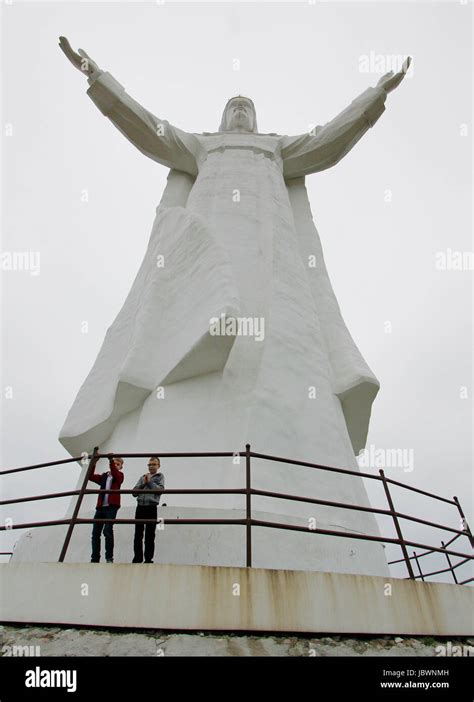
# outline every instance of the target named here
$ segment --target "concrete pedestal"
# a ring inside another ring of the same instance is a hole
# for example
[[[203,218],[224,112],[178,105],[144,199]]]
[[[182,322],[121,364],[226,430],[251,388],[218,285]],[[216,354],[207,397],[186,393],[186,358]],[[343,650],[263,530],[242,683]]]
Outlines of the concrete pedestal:
[[[472,618],[474,590],[466,586],[419,582],[372,576],[254,568],[137,564],[19,563],[0,564],[3,595],[0,599],[0,621],[15,622],[139,628],[154,628],[162,630],[197,630],[377,634],[468,636],[473,634]]]

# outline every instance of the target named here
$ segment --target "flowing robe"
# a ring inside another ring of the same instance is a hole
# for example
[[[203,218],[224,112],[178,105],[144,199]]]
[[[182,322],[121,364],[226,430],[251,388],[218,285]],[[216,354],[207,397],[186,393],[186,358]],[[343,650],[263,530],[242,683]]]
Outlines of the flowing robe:
[[[371,405],[380,385],[347,330],[328,277],[304,182],[305,176],[336,165],[383,113],[386,94],[381,88],[369,88],[333,120],[307,134],[291,137],[272,134],[222,132],[190,135],[153,115],[136,102],[109,73],[100,73],[87,90],[95,104],[142,153],[170,169],[168,183],[157,210],[147,252],[126,301],[106,335],[101,350],[68,415],[59,440],[73,456],[99,445],[102,451],[241,451],[249,441],[253,450],[357,471],[355,456],[366,444]],[[369,506],[361,478],[262,462],[254,471],[254,487]],[[317,517],[333,527],[377,535],[375,517],[366,513],[300,503],[254,497],[254,505],[284,514]],[[236,487],[242,483],[242,473],[226,461],[196,461],[192,470],[167,476],[167,485],[175,487]],[[221,316],[264,319],[264,340],[242,335],[210,335],[210,320]],[[220,497],[199,504],[237,506],[237,496]],[[180,498],[179,504],[198,504],[191,498]],[[368,552],[375,553],[373,544],[360,542]],[[315,268],[309,265],[309,256],[314,256]]]

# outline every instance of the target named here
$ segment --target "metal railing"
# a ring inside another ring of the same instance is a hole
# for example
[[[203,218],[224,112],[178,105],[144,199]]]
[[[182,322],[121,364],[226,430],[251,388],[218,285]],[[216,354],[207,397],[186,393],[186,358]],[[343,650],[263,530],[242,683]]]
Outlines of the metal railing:
[[[426,578],[450,571],[455,584],[464,585],[473,582],[473,577],[459,582],[455,572],[458,568],[474,559],[473,555],[447,548],[462,535],[467,538],[472,549],[474,545],[473,537],[457,496],[450,499],[416,488],[386,477],[382,469],[378,475],[252,452],[248,443],[244,452],[232,452],[164,453],[155,451],[143,453],[115,453],[101,454],[98,447],[89,455],[0,471],[0,476],[25,471],[75,462],[83,462],[85,457],[89,462],[81,488],[77,490],[24,497],[0,501],[0,505],[14,504],[72,496],[77,496],[71,519],[65,519],[24,523],[0,526],[0,530],[67,525],[66,535],[58,560],[64,562],[75,526],[81,524],[107,523],[120,524],[157,523],[182,525],[186,524],[243,525],[246,529],[246,567],[252,567],[252,527],[274,528],[344,538],[357,539],[396,545],[401,548],[403,558],[387,562],[391,565],[404,562],[408,572],[408,578],[413,580]],[[117,456],[124,458],[147,458],[151,455],[158,455],[162,458],[245,457],[245,488],[225,489],[187,489],[125,490],[87,489],[87,484],[99,459]],[[147,493],[199,495],[219,494],[223,495],[240,494],[245,495],[245,519],[174,519],[170,518],[146,519],[85,519],[78,516],[85,494],[110,494],[114,493],[127,494]],[[383,509],[251,488],[251,462],[252,458],[343,474],[378,481],[382,484],[389,508]],[[371,513],[391,517],[398,538],[316,528],[252,518],[252,496],[259,496]],[[396,511],[389,485],[397,486],[456,507],[463,529],[456,529],[452,526],[433,522]],[[444,530],[456,534],[451,540],[437,547],[405,539],[400,525],[401,519]],[[447,568],[427,573],[421,572],[420,559],[436,553],[442,553],[449,563]],[[413,552],[411,557],[408,552],[408,547],[423,549],[422,553]],[[450,556],[463,559],[453,565]],[[413,570],[412,561],[416,563],[418,571],[416,576]]]
[[[418,575],[414,576],[414,579],[420,578],[423,582],[428,577],[449,572],[450,572],[456,584],[465,584],[474,581],[474,578],[470,578],[459,582],[456,575],[456,569],[473,559],[468,557],[454,565],[449,557],[450,551],[447,551],[446,547],[454,542],[461,535],[458,534],[445,544],[444,541],[441,541],[441,549],[431,549],[422,553],[417,553],[413,550],[413,556],[410,557],[411,560],[415,560],[418,571]],[[446,568],[426,573],[423,573],[420,564],[420,558],[431,555],[437,552],[444,552],[444,554],[448,563],[448,567]],[[389,561],[389,565],[399,563],[404,561],[404,559],[397,559],[399,560]]]

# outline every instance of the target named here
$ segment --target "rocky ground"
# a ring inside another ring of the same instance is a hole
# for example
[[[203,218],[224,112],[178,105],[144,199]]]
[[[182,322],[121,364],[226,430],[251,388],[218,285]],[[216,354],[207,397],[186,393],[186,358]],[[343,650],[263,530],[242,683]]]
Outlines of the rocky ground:
[[[37,626],[0,626],[0,655],[85,656],[295,656],[412,656],[438,657],[440,653],[440,646],[447,647],[448,655],[474,655],[474,639],[437,639],[430,637],[399,637],[389,636],[377,637],[258,635],[205,633],[199,632],[188,634],[164,632],[157,630],[144,630],[137,632],[114,630],[100,630]]]

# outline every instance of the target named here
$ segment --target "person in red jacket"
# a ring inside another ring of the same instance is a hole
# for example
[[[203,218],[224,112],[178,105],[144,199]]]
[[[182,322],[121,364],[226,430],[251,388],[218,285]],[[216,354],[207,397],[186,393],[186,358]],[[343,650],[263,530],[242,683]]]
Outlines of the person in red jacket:
[[[113,524],[109,523],[96,523],[93,524],[92,535],[92,549],[91,562],[97,563],[100,562],[101,541],[102,530],[105,538],[105,557],[107,563],[113,563],[114,538],[113,533]],[[95,473],[88,478],[98,484],[101,489],[112,490],[119,490],[124,479],[123,470],[123,459],[118,456],[113,457],[109,457],[109,471],[99,474]],[[100,493],[98,496],[94,519],[115,519],[117,512],[120,507],[120,492],[116,493]]]

